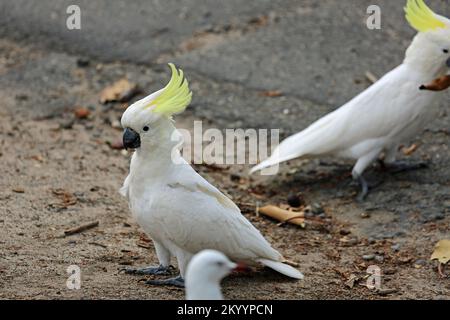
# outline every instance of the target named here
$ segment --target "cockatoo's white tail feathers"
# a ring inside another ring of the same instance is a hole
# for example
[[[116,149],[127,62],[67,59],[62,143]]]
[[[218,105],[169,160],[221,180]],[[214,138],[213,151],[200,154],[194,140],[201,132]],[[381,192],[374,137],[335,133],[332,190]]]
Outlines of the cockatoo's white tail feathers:
[[[281,162],[283,162],[278,159],[280,158],[271,157],[269,158],[257,165],[252,168],[251,169],[249,172],[251,174],[255,173],[255,172],[272,166],[276,165]]]
[[[258,262],[282,274],[292,278],[302,280],[305,276],[299,271],[293,267],[283,263],[271,260],[265,259],[259,259]]]
[[[318,120],[304,130],[287,138],[275,149],[270,157],[254,167],[250,170],[250,174],[262,169],[270,167],[286,161],[305,156],[324,154],[330,152],[334,147],[335,149],[342,127],[342,125],[334,120],[338,118],[342,120],[335,111]]]

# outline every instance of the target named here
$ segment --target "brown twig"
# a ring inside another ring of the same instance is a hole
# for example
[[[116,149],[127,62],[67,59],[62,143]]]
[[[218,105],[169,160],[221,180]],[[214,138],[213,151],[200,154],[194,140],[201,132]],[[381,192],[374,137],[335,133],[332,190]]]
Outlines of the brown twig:
[[[378,80],[378,79],[372,72],[368,71],[366,71],[365,74],[366,78],[372,83],[376,83]]]
[[[107,245],[96,242],[89,242],[89,244],[102,247],[103,248],[107,248]]]
[[[287,223],[295,219],[301,218],[304,219],[304,217],[305,217],[303,212],[298,215],[291,217],[279,223],[277,226],[282,226]]]
[[[80,233],[82,232],[98,226],[99,225],[99,221],[97,221],[83,225],[70,229],[64,231],[64,235],[67,236],[75,234]]]

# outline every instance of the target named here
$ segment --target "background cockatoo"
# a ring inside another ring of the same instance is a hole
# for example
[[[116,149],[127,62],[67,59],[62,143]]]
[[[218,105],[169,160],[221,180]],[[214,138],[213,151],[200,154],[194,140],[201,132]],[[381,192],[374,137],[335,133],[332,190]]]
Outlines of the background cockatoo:
[[[128,198],[131,211],[138,223],[153,240],[160,265],[139,270],[129,269],[128,273],[153,274],[161,274],[166,272],[170,264],[171,257],[176,257],[181,277],[160,281],[149,281],[150,284],[165,284],[182,285],[187,265],[193,255],[204,249],[214,249],[222,252],[231,259],[249,264],[260,263],[292,278],[300,279],[304,276],[294,268],[284,263],[286,261],[279,252],[272,248],[260,233],[241,213],[238,207],[228,198],[199,175],[182,157],[177,147],[181,144],[180,136],[173,124],[172,115],[182,112],[190,104],[192,94],[181,70],[177,71],[173,64],[169,64],[172,71],[172,78],[166,87],[146,97],[130,106],[124,113],[121,120],[124,130],[123,141],[125,147],[136,149],[131,160],[130,171],[120,192]]]
[[[231,273],[233,271],[238,271],[245,270],[245,266],[231,262],[224,254],[215,250],[211,250],[207,249],[200,252],[193,257],[187,267],[185,284],[186,290],[186,300],[223,300],[220,284],[221,280]]]
[[[295,158],[310,158],[328,155],[356,159],[356,163],[353,168],[352,175],[362,185],[361,200],[368,192],[368,185],[362,175],[365,169],[384,152],[384,162],[390,165],[394,162],[399,145],[412,138],[423,130],[425,126],[435,118],[438,112],[435,100],[442,94],[423,90],[423,85],[445,75],[450,65],[450,20],[432,12],[422,0],[408,0],[405,10],[407,20],[418,32],[408,49],[403,63],[388,73],[369,88],[338,109],[318,120],[304,130],[285,139],[274,151],[271,157],[252,168],[251,173]]]

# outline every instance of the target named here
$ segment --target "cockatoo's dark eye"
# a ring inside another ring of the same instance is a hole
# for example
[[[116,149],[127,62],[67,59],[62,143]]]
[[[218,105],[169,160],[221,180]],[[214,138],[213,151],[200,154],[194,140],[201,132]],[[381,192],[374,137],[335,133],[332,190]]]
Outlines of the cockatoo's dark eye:
[[[448,54],[449,52],[449,50],[447,49],[443,49],[443,53]]]
[[[220,262],[215,263],[218,265],[216,266],[223,267],[224,266],[224,262],[218,261]]]
[[[149,129],[149,127],[148,126],[144,126],[143,129],[143,131],[147,132]]]

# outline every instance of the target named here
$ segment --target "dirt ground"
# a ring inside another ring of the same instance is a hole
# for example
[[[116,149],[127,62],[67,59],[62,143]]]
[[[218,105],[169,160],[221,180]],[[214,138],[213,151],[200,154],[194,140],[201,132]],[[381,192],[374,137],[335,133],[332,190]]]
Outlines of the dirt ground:
[[[183,299],[184,293],[182,289],[151,287],[143,283],[146,277],[126,275],[118,271],[125,266],[143,266],[158,263],[152,244],[131,218],[126,200],[117,193],[128,171],[130,153],[113,148],[123,133],[116,123],[126,106],[116,102],[103,107],[97,102],[101,89],[115,80],[125,75],[151,91],[162,86],[167,79],[167,69],[160,73],[147,72],[144,67],[90,62],[89,66],[78,63],[76,58],[62,54],[47,56],[38,50],[19,46],[3,40],[0,45],[4,57],[0,62],[0,164],[0,299]],[[298,262],[306,279],[302,281],[292,281],[266,269],[257,269],[248,274],[233,275],[224,281],[224,295],[230,299],[450,299],[450,281],[438,276],[436,263],[429,260],[436,241],[449,236],[450,208],[449,182],[444,173],[449,172],[449,133],[441,127],[434,131],[427,130],[418,139],[419,148],[408,160],[426,160],[430,166],[426,169],[395,174],[386,173],[376,166],[368,171],[369,180],[380,182],[364,204],[354,201],[357,188],[350,180],[351,163],[328,159],[305,162],[292,161],[278,176],[269,178],[247,177],[248,166],[213,166],[199,165],[195,168],[212,183],[228,194],[242,209],[244,214],[276,248],[292,260]],[[316,207],[318,215],[313,219],[307,219],[305,229],[291,225],[278,226],[276,222],[255,214],[255,206],[268,204],[285,205],[290,193],[301,193],[306,204]],[[373,291],[365,287],[368,265],[378,265],[382,271],[382,291]],[[66,288],[67,267],[73,264],[80,266],[82,274],[81,290],[70,290]],[[178,127],[192,128],[193,121],[199,119],[191,110],[177,118]],[[98,221],[98,227],[65,237],[64,230]],[[87,119],[76,119],[73,109],[81,105],[90,107],[91,113]],[[198,75],[191,83],[197,95],[208,94]],[[217,125],[213,120],[203,119],[210,126]],[[41,104],[47,104],[46,112],[41,112]],[[62,60],[67,68],[57,68]],[[49,90],[35,89],[43,84]]]

